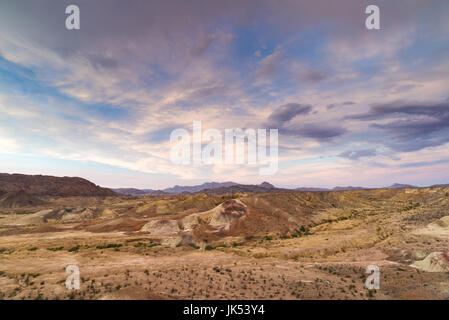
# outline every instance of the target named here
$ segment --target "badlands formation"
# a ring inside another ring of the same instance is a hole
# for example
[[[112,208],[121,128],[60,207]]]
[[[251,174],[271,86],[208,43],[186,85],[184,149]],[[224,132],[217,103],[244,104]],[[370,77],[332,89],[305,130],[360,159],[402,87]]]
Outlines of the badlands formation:
[[[37,186],[25,190],[14,188],[0,196],[0,298],[5,299],[449,299],[449,187],[305,192],[286,192],[166,195],[140,196],[118,195],[108,190],[89,185],[99,196],[70,196],[71,189],[54,189],[53,195],[42,195],[42,188]],[[68,265],[79,266],[81,283],[79,290],[68,290],[65,285]],[[365,288],[368,265],[378,266],[380,273],[380,289]]]

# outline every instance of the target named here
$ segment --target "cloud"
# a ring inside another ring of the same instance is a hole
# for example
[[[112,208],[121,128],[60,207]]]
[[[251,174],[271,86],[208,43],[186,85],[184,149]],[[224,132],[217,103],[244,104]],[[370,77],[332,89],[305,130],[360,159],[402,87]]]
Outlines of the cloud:
[[[279,134],[294,137],[311,138],[320,141],[327,141],[340,136],[348,131],[340,126],[334,125],[331,123],[318,123],[308,122],[303,118],[295,118],[300,115],[305,116],[310,115],[313,109],[311,105],[308,105],[296,103],[288,103],[281,106],[271,113],[267,119],[265,126],[279,129]]]
[[[282,54],[282,50],[276,50],[271,54],[267,56],[260,61],[258,70],[256,70],[255,75],[258,76],[263,77],[272,75],[277,71],[276,68]]]
[[[335,126],[330,124],[316,123],[308,123],[303,125],[297,126],[290,126],[283,128],[280,132],[291,136],[298,137],[311,138],[320,141],[327,141],[341,136],[348,132],[345,128],[339,126]]]
[[[357,160],[360,158],[365,157],[376,156],[377,154],[376,150],[374,149],[361,149],[363,150],[358,150],[352,151],[348,150],[343,152],[338,155],[340,157],[346,158],[352,160]]]
[[[323,72],[324,71],[318,70],[314,70],[310,69],[301,74],[300,79],[307,82],[313,83],[317,83],[322,81],[328,78],[328,75]]]
[[[445,102],[439,103],[422,103],[399,101],[394,101],[396,102],[374,105],[373,105],[368,113],[352,115],[345,117],[348,119],[371,120],[395,117],[403,115],[409,116],[410,115],[422,115],[437,118],[449,118],[449,103]]]
[[[116,59],[108,57],[104,55],[97,54],[94,54],[90,55],[86,55],[86,57],[92,66],[98,70],[99,69],[112,69],[117,68],[117,67],[119,63]]]
[[[132,4],[117,0],[102,2],[78,0],[81,11],[81,31],[69,33],[63,26],[66,1],[40,0],[38,4],[32,1],[2,1],[0,6],[0,109],[2,140],[9,150],[79,161],[95,161],[140,172],[151,172],[187,179],[220,179],[232,175],[244,177],[249,182],[258,175],[250,168],[210,167],[186,168],[174,166],[167,160],[169,133],[173,126],[189,128],[193,120],[201,120],[206,128],[264,127],[279,128],[281,143],[280,157],[288,162],[274,179],[282,183],[301,173],[308,174],[307,181],[314,182],[318,176],[327,181],[349,178],[354,171],[344,158],[360,159],[371,156],[385,165],[385,171],[376,171],[386,175],[397,152],[412,152],[429,146],[442,147],[448,136],[446,109],[435,103],[414,104],[388,101],[412,97],[425,97],[439,101],[446,98],[449,66],[441,44],[448,41],[448,1],[438,0],[431,5],[419,0],[409,0],[406,4],[380,0],[383,32],[369,32],[364,27],[364,3],[358,0],[344,0],[333,3],[326,0],[273,2],[268,0],[228,1],[191,0],[185,1],[133,0]],[[312,158],[311,173],[299,165],[290,167],[290,162]],[[390,154],[372,154],[380,145],[391,147]],[[325,157],[330,158],[324,173],[320,171]],[[368,106],[373,106],[368,112],[359,113]],[[308,104],[288,103],[307,100]],[[417,154],[415,160],[423,159],[423,154]]]
[[[366,113],[346,116],[346,119],[352,119],[366,121],[381,121],[384,123],[372,122],[371,127],[378,129],[386,133],[390,137],[383,142],[395,151],[414,151],[429,147],[432,147],[444,144],[449,141],[449,103],[445,101],[440,103],[422,103],[397,101],[390,103],[375,105]]]
[[[274,111],[270,115],[267,120],[270,126],[274,128],[281,127],[284,123],[288,122],[298,115],[306,115],[310,113],[313,108],[309,105],[303,105],[296,103],[289,103],[279,107]]]
[[[336,103],[328,104],[327,107],[328,110],[332,109],[338,106],[350,106],[355,104],[354,102],[350,101],[346,101],[341,103]]]

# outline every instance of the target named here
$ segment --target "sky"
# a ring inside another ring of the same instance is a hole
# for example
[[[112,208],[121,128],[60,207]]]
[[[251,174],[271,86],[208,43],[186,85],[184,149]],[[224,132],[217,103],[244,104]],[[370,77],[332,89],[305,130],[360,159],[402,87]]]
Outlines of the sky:
[[[387,186],[397,182],[422,186],[449,182],[449,2],[445,0],[371,0],[308,1],[228,0],[154,0],[106,1],[1,0],[0,5],[0,172],[83,177],[103,186],[160,189],[176,185],[189,185],[212,181],[231,181],[250,184],[268,181],[279,187]],[[279,129],[279,169],[273,176],[260,176],[258,166],[243,164],[177,165],[170,162],[170,133],[177,128],[192,130],[192,121],[201,121],[203,129],[252,128]],[[81,29],[69,31],[65,27],[65,8],[72,3],[80,7]],[[367,30],[365,8],[372,3],[380,8],[380,30]]]

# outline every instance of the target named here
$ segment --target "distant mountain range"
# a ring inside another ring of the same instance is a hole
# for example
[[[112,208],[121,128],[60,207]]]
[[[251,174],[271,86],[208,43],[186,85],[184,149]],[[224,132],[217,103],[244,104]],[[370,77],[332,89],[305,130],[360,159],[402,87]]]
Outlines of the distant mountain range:
[[[356,187],[350,186],[344,187],[338,186],[331,189],[327,188],[311,188],[303,187],[294,189],[294,190],[299,191],[338,191],[359,190],[372,189],[374,188]],[[379,188],[382,189],[386,189],[407,188],[416,188],[418,187],[412,185],[395,183],[396,184],[391,185],[391,186]]]
[[[156,190],[149,189],[145,189],[127,188],[116,188],[111,190],[119,194],[132,195],[143,195],[151,193],[155,191]]]
[[[403,188],[417,188],[417,187],[412,185],[404,184],[403,184],[396,183],[388,187],[386,187],[386,189],[390,189]]]
[[[199,185],[187,186],[182,186],[176,185],[173,187],[160,190],[148,189],[126,188],[109,189],[98,186],[91,182],[85,179],[77,177],[60,177],[36,175],[12,174],[0,173],[0,196],[10,193],[19,192],[18,195],[13,194],[14,198],[19,197],[20,199],[24,198],[22,191],[28,195],[37,196],[98,196],[129,195],[137,196],[146,195],[175,195],[202,193],[211,194],[239,193],[248,192],[258,193],[267,192],[275,192],[298,191],[308,192],[331,191],[361,190],[370,188],[348,186],[344,187],[338,186],[331,189],[326,188],[304,187],[300,187],[293,189],[279,188],[267,182],[256,185],[235,183],[230,181],[226,182],[207,182]],[[390,186],[381,189],[413,188],[418,188],[412,185],[396,183]],[[448,186],[443,184],[430,186],[432,187],[443,186]],[[35,201],[31,198],[30,202]]]
[[[215,189],[219,188],[235,186],[239,184],[232,182],[225,182],[221,183],[213,182],[208,182],[200,185],[192,186],[183,186],[175,185],[174,187],[161,190],[164,192],[172,194],[177,194],[185,192],[193,193],[208,189]]]
[[[293,189],[281,188],[276,187],[268,182],[264,182],[258,185],[252,185],[240,184],[233,182],[225,182],[221,183],[215,182],[208,182],[200,185],[190,186],[181,186],[177,185],[173,187],[155,191],[151,189],[136,189],[132,188],[112,189],[116,193],[128,195],[158,195],[181,194],[192,194],[196,193],[217,194],[231,193],[254,192],[272,192],[295,191],[311,192],[328,191],[341,191],[356,190],[373,189],[370,188],[347,186],[346,187],[338,186],[331,189],[329,188],[301,187]],[[396,183],[390,186],[381,189],[411,188],[418,188],[412,185]]]
[[[234,193],[241,192],[264,192],[275,191],[290,190],[286,189],[277,188],[268,182],[264,182],[259,185],[245,185],[232,182],[225,182],[221,183],[215,182],[208,182],[200,185],[190,186],[181,186],[177,185],[173,187],[160,190],[126,188],[111,189],[116,193],[128,195],[158,195],[181,194],[192,194],[200,192],[210,194]]]

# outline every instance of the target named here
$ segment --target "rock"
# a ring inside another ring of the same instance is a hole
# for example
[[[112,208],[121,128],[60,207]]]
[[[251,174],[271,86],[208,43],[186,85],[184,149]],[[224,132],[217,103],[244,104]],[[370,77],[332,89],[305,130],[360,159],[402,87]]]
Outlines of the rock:
[[[449,228],[449,216],[445,216],[434,222],[430,224],[429,223],[429,227],[445,228]]]
[[[208,211],[200,213],[192,214],[188,216],[183,218],[180,223],[181,227],[186,231],[190,231],[194,229],[201,223],[207,224],[215,229],[215,231],[229,231],[234,222],[240,219],[245,217],[248,212],[247,207],[244,203],[237,199],[233,199],[227,201],[212,209]]]
[[[140,231],[150,232],[151,234],[156,235],[168,235],[177,234],[180,230],[180,229],[176,220],[165,219],[162,219],[158,220],[153,220],[147,223],[142,227]]]
[[[449,272],[449,251],[447,252],[433,252],[427,256],[424,260],[419,261],[415,261],[411,266],[419,269],[424,271],[433,272]]]

